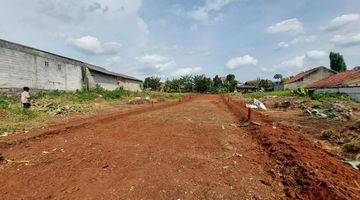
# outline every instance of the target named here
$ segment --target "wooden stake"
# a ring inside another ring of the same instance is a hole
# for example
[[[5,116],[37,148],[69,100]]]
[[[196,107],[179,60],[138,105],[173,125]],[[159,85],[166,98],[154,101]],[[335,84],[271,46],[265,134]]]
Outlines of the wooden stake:
[[[247,116],[249,121],[251,121],[251,108],[248,108],[248,116]]]

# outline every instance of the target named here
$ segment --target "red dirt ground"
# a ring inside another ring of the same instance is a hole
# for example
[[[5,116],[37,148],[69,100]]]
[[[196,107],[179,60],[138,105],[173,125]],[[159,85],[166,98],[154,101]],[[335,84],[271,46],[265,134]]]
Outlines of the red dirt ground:
[[[360,173],[344,165],[334,157],[327,154],[301,133],[297,133],[284,126],[278,125],[260,114],[256,114],[253,120],[262,124],[243,127],[235,126],[245,120],[245,110],[242,102],[236,102],[217,95],[204,95],[185,99],[180,102],[163,104],[127,111],[101,115],[87,119],[75,120],[69,123],[52,127],[48,130],[37,131],[0,138],[0,151],[6,162],[0,165],[0,199],[284,199],[288,198],[311,199],[359,199],[360,189],[359,183]]]

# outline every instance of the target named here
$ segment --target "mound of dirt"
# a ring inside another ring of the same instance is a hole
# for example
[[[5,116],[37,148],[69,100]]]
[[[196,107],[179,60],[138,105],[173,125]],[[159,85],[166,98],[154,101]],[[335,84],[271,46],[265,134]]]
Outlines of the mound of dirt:
[[[1,153],[0,156],[0,166],[4,164],[6,164],[6,160],[2,155]]]
[[[245,127],[250,136],[257,140],[273,161],[276,167],[277,171],[280,175],[288,198],[293,199],[359,199],[360,197],[358,190],[354,185],[356,180],[360,180],[360,175],[358,171],[347,166],[340,162],[337,158],[326,153],[309,138],[305,135],[299,132],[295,132],[290,128],[272,121],[267,117],[259,113],[254,113],[251,120],[261,123],[261,126],[253,125]],[[239,122],[247,119],[244,118],[245,108],[243,102],[227,101],[224,99],[229,108],[238,118]]]
[[[354,159],[360,159],[360,120],[357,121],[352,123],[344,126],[337,129],[331,129],[323,131],[321,133],[319,137],[321,140],[325,140],[333,144],[340,146],[341,152],[342,150],[341,154],[347,157]]]

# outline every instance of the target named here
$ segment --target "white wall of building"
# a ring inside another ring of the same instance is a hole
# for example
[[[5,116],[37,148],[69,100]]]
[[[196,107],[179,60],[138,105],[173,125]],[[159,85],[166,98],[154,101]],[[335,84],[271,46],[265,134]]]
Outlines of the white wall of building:
[[[53,90],[57,89],[60,90],[72,91],[82,88],[82,81],[81,68],[72,64],[63,62],[59,60],[51,59],[14,50],[0,47],[0,88],[20,88],[27,86],[31,88]]]
[[[0,92],[11,89],[20,89],[26,86],[32,89],[45,90],[58,90],[73,91],[85,88],[95,88],[96,84],[98,84],[108,90],[113,90],[121,86],[130,91],[141,91],[142,82],[124,78],[122,82],[118,82],[118,76],[116,73],[108,72],[103,68],[94,66],[83,62],[57,55],[21,45],[1,40],[0,41]]]
[[[295,82],[289,84],[285,84],[284,87],[284,89],[291,89],[304,88],[316,82],[324,79],[336,74],[335,72],[322,68],[310,74]]]

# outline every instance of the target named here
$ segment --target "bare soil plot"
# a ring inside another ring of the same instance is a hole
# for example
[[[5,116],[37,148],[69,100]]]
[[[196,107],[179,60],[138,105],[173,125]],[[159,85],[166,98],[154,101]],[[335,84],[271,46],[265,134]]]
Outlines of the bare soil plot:
[[[163,104],[130,111],[103,115],[54,127],[49,131],[32,132],[25,135],[17,135],[0,139],[0,151],[5,160],[0,167],[0,194],[2,199],[281,199],[288,198],[311,199],[359,199],[359,172],[344,165],[336,158],[326,153],[305,136],[281,125],[274,128],[273,122],[268,118],[256,113],[254,120],[262,124],[243,127],[236,126],[245,120],[246,113],[242,102],[236,102],[217,95],[203,95],[184,100],[180,102]]]
[[[266,163],[270,160],[264,151],[243,131],[234,126],[235,119],[218,96],[205,96],[172,105],[166,108],[154,110],[146,110],[128,115],[113,117],[109,120],[92,121],[75,128],[58,127],[60,132],[46,137],[4,147],[1,151],[5,159],[10,160],[0,168],[0,178],[2,183],[0,187],[1,198],[6,199],[126,199],[249,199],[253,198],[270,199],[282,199],[284,195],[281,182],[271,178],[267,171],[272,168]]]

